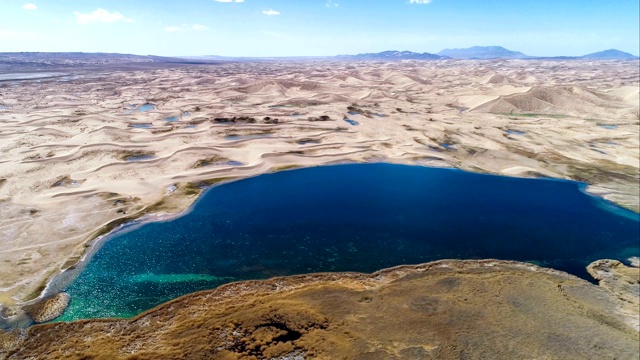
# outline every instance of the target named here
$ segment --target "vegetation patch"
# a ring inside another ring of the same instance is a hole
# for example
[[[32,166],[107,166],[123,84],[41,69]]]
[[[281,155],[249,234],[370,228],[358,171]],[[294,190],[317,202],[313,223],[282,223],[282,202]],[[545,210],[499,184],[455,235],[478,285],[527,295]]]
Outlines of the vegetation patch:
[[[154,152],[142,150],[122,150],[117,153],[117,158],[121,160],[128,161],[134,158],[149,156],[154,156],[155,154]]]
[[[276,132],[272,129],[255,130],[227,129],[224,132],[225,136],[251,136],[270,135]]]
[[[213,155],[206,158],[197,160],[195,164],[194,163],[193,168],[196,168],[208,166],[219,162],[225,161],[229,160],[228,159],[219,155]]]
[[[321,141],[320,139],[308,138],[303,138],[293,142],[295,142],[300,145],[314,144],[318,144],[322,142]]]
[[[307,120],[311,122],[326,121],[331,121],[333,120],[330,116],[326,115],[322,115],[318,117],[309,117]]]
[[[302,167],[301,165],[293,164],[291,165],[289,165],[275,166],[270,169],[275,172],[278,171],[290,170],[299,168],[303,168]]]
[[[639,178],[637,171],[637,169],[631,166],[618,164],[607,160],[601,160],[596,164],[584,163],[572,164],[568,165],[567,172],[572,179],[589,184],[605,183],[617,180],[626,182],[633,181],[637,182]]]
[[[192,182],[182,183],[177,185],[180,190],[181,190],[183,194],[188,195],[196,195],[200,193],[207,188],[216,184],[233,180],[238,177],[221,177]]]
[[[238,116],[240,117],[233,116],[235,117],[217,117],[213,119],[214,124],[215,123],[230,123],[234,124],[239,123],[256,123],[257,121],[254,117],[242,116]]]

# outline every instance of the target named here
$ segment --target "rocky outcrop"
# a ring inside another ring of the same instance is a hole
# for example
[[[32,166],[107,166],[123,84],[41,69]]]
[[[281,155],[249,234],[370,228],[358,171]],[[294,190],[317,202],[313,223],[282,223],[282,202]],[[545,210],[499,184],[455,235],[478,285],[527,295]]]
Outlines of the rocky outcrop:
[[[325,359],[436,359],[595,358],[637,359],[639,334],[618,310],[620,299],[605,289],[568,274],[523,263],[496,260],[458,261],[445,260],[421,265],[396,267],[371,274],[347,273],[312,274],[228,284],[212,290],[192,294],[169,302],[129,320],[103,319],[38,325],[30,328],[19,345],[0,354],[9,359],[127,358],[146,359],[261,359],[265,358],[292,359],[312,358]]]
[[[62,314],[67,307],[70,299],[70,296],[66,293],[62,292],[46,298],[31,305],[28,305],[24,307],[25,312],[37,323],[42,323],[53,320]]]
[[[618,308],[621,313],[625,315],[626,321],[638,331],[640,331],[640,317],[639,313],[640,305],[640,268],[636,267],[629,267],[616,260],[597,260],[587,267],[589,274],[599,281],[600,286],[606,289],[616,296],[621,300],[618,304]]]

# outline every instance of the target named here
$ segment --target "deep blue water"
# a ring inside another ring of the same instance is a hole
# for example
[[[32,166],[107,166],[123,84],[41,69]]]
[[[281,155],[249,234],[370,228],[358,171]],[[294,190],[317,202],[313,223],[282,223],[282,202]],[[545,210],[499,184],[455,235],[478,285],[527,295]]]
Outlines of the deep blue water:
[[[71,296],[70,306],[60,320],[100,317],[131,316],[178,296],[233,281],[322,271],[352,271],[369,272],[401,264],[412,264],[447,258],[468,259],[492,258],[528,261],[566,271],[589,280],[585,267],[595,259],[610,258],[623,260],[640,254],[639,215],[582,192],[583,184],[561,180],[512,178],[470,173],[457,170],[386,164],[352,164],[310,168],[264,175],[211,188],[196,204],[189,214],[169,222],[149,223],[129,232],[117,234],[108,240],[66,290]]]

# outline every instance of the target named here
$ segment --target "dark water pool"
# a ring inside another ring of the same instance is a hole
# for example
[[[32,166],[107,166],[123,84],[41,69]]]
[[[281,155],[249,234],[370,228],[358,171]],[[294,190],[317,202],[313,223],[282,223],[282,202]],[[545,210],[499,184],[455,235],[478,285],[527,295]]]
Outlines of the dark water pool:
[[[153,155],[140,155],[138,156],[130,156],[125,159],[128,162],[134,162],[150,160],[155,158],[155,156]]]
[[[441,143],[440,146],[445,149],[449,151],[453,151],[457,150],[455,146],[451,144],[447,143]]]
[[[146,224],[134,230],[114,235],[98,250],[82,272],[65,290],[72,296],[70,306],[59,320],[101,317],[129,317],[180,295],[233,281],[323,271],[352,271],[369,272],[401,264],[414,264],[447,258],[466,259],[493,258],[526,261],[566,271],[589,280],[585,267],[598,258],[624,259],[639,255],[639,215],[583,193],[584,184],[559,180],[513,178],[469,173],[457,170],[386,164],[351,164],[303,169],[264,175],[211,188],[197,203],[189,214],[172,221]]]
[[[526,132],[518,130],[510,129],[508,129],[504,132],[510,135],[525,135],[526,133]]]

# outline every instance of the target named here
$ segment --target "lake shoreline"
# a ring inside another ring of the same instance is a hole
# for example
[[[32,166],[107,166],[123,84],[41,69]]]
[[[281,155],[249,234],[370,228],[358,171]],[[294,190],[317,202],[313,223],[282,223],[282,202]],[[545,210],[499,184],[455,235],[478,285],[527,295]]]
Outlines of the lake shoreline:
[[[390,308],[397,316],[385,317],[395,323],[426,316],[432,321],[420,321],[423,327],[449,318],[446,328],[457,329],[464,323],[465,332],[481,333],[485,344],[488,338],[479,328],[490,329],[489,333],[509,332],[514,336],[527,338],[527,354],[532,351],[555,352],[557,357],[580,348],[581,353],[615,354],[622,358],[633,358],[639,336],[637,307],[625,307],[615,284],[625,282],[625,278],[605,277],[606,286],[598,286],[566,273],[526,263],[487,259],[483,260],[441,260],[424,264],[398,266],[370,273],[318,273],[232,283],[186,295],[162,304],[130,319],[94,319],[65,323],[51,323],[29,327],[24,335],[2,334],[5,339],[0,355],[23,356],[46,353],[56,358],[58,353],[53,347],[65,346],[66,356],[98,351],[111,354],[132,341],[127,334],[148,331],[152,334],[159,334],[158,326],[179,328],[204,321],[207,325],[198,325],[227,339],[227,328],[240,335],[258,330],[275,315],[287,330],[301,333],[296,338],[308,339],[297,346],[303,353],[328,354],[343,351],[361,351],[338,342],[329,347],[324,346],[335,331],[339,339],[347,334],[357,342],[367,341],[373,336],[361,328],[361,324],[385,324],[371,316]],[[551,323],[569,323],[575,336],[567,336],[561,347],[538,346],[539,331],[555,333],[559,330],[549,327]],[[595,262],[593,271],[616,274],[629,270],[612,262]],[[143,342],[152,341],[156,356],[165,351],[176,351],[176,345],[166,348],[163,340],[152,335],[140,337]],[[415,341],[403,334],[404,347],[420,346],[425,337],[443,333],[437,328],[426,331]],[[214,342],[215,355],[239,350],[232,345],[236,340],[218,345],[216,335],[207,339]],[[597,331],[601,346],[595,347],[580,333]],[[517,350],[490,342],[486,345],[493,353]],[[196,339],[180,343],[190,348],[182,351],[202,352]],[[361,313],[358,321],[345,321],[343,311]],[[523,315],[532,318],[523,329],[519,321],[511,318]],[[385,337],[397,337],[393,331],[373,330]],[[455,322],[449,308],[458,316],[469,315],[463,322]],[[429,351],[447,349],[440,344],[449,343],[441,339],[436,348],[424,347]],[[321,334],[319,345],[311,345],[312,334]],[[381,342],[377,348],[392,352],[394,347]],[[374,306],[382,300],[385,305],[380,311]],[[165,329],[164,336],[172,339],[173,332]],[[527,293],[513,302],[512,295]],[[332,300],[349,306],[330,305]],[[300,324],[312,325],[310,330],[305,330]],[[277,351],[292,352],[292,346]],[[54,336],[58,341],[41,341]],[[604,322],[593,320],[594,314]],[[103,343],[103,335],[111,340]],[[176,336],[185,336],[178,329]],[[632,276],[638,277],[638,268]],[[472,292],[479,287],[485,290]],[[324,325],[315,327],[317,321]],[[336,329],[352,329],[348,332]]]
[[[78,261],[65,270],[58,274],[53,275],[50,279],[46,280],[46,285],[44,289],[36,299],[17,305],[16,314],[20,315],[22,306],[31,305],[40,302],[60,292],[77,277],[91,259],[91,258],[105,243],[115,236],[131,231],[150,223],[164,222],[171,221],[189,214],[195,207],[212,188],[233,182],[245,180],[268,174],[275,174],[274,170],[264,174],[257,174],[244,178],[236,178],[219,182],[214,180],[211,185],[201,189],[201,191],[188,206],[186,209],[173,213],[151,213],[143,211],[140,217],[132,218],[105,234],[99,236],[87,242],[86,250]],[[564,179],[542,178],[543,181],[557,181],[562,182],[575,183],[581,191],[589,196],[600,199],[613,205],[614,203],[588,191],[590,185],[570,180]],[[464,173],[512,178],[523,178],[521,177],[496,174],[476,173],[472,171],[459,169],[451,167],[439,168],[454,171],[460,171]],[[404,165],[400,163],[351,163],[352,165],[375,164]],[[340,166],[348,164],[330,164],[328,165],[318,165],[313,167]],[[298,167],[291,169],[284,169],[278,171],[290,171],[294,169],[302,169]],[[414,163],[406,165],[424,167],[425,165],[417,165]],[[3,322],[7,322],[9,320],[4,318]],[[531,177],[525,177],[528,179],[536,179]]]

